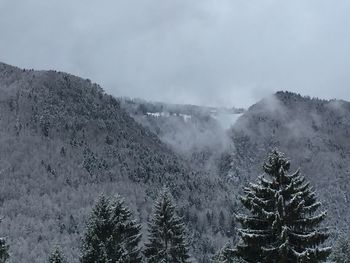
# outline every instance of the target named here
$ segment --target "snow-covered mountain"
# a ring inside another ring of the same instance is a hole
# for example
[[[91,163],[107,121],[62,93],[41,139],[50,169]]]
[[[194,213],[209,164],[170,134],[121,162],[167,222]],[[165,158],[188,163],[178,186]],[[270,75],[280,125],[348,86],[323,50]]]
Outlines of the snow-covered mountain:
[[[12,262],[45,262],[53,246],[59,243],[70,262],[78,262],[81,238],[88,215],[94,202],[101,193],[109,195],[119,194],[124,197],[138,221],[142,223],[145,231],[152,204],[158,190],[165,185],[169,186],[178,204],[180,213],[186,222],[191,238],[191,253],[202,262],[208,262],[209,258],[233,233],[229,222],[234,204],[230,200],[233,195],[232,190],[223,183],[220,178],[212,176],[191,166],[190,162],[177,154],[159,139],[157,135],[134,121],[120,106],[119,102],[113,97],[104,93],[102,89],[88,80],[60,72],[24,70],[0,63],[0,213],[2,220],[0,227],[0,234],[8,237]],[[225,224],[219,223],[218,216],[225,217]]]
[[[261,101],[246,110],[147,102],[141,100],[117,99],[104,93],[100,87],[88,80],[60,72],[24,70],[0,63],[0,214],[3,219],[0,225],[0,232],[8,237],[12,262],[44,262],[55,244],[61,245],[70,262],[78,262],[81,237],[87,217],[96,198],[101,193],[123,195],[138,221],[145,227],[153,200],[158,190],[164,185],[170,186],[189,232],[192,255],[200,262],[209,262],[210,257],[226,242],[235,240],[236,223],[233,214],[241,208],[236,198],[244,185],[262,173],[261,166],[270,149],[277,147],[291,158],[292,168],[301,167],[301,171],[314,186],[320,198],[328,209],[328,217],[326,223],[332,226],[332,230],[346,231],[350,216],[349,202],[350,146],[350,103],[345,101],[312,99],[288,92],[280,92]]]

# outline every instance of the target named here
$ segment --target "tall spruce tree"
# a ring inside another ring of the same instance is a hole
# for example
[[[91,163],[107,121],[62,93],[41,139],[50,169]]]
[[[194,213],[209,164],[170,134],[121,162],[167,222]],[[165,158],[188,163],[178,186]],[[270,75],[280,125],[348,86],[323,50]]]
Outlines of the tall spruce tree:
[[[112,263],[116,262],[131,263],[137,263],[142,261],[139,245],[141,237],[140,231],[142,227],[133,220],[130,211],[119,196],[114,199],[111,199],[101,196],[95,206],[91,214],[87,227],[87,231],[83,240],[83,244],[82,255],[80,261],[83,263]]]
[[[49,258],[49,263],[65,263],[67,262],[63,254],[59,248],[57,247],[55,247],[51,254]]]
[[[290,164],[283,154],[275,150],[270,155],[267,162],[262,166],[269,179],[264,176],[259,176],[257,184],[252,184],[244,190],[245,194],[241,199],[243,206],[250,211],[250,215],[238,215],[237,218],[243,227],[239,231],[241,239],[236,248],[237,255],[248,262],[263,262],[275,263],[306,262],[311,263],[324,261],[331,252],[331,248],[327,247],[323,248],[319,247],[329,236],[326,229],[320,229],[319,226],[326,216],[325,212],[315,214],[322,203],[316,201],[316,195],[305,178],[300,175],[299,170],[292,174],[287,173],[290,168]]]
[[[174,202],[169,190],[165,188],[161,192],[154,206],[153,212],[153,216],[149,225],[149,239],[145,246],[146,247],[144,253],[149,263],[184,263],[189,262],[189,253],[188,244],[186,240],[185,227],[181,219],[176,214]]]

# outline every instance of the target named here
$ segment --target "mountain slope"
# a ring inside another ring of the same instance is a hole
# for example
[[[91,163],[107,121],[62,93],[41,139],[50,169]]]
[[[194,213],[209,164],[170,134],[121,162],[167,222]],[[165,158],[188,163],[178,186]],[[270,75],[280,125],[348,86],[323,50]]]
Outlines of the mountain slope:
[[[195,167],[199,167],[213,174],[217,173],[217,165],[221,155],[232,150],[232,144],[228,136],[227,131],[241,115],[245,111],[242,109],[230,108],[220,108],[191,105],[173,104],[169,104],[157,102],[152,102],[136,99],[120,98],[121,107],[127,111],[136,121],[156,134],[168,146],[191,163]]]
[[[303,175],[311,182],[328,211],[328,222],[332,227],[332,231],[345,230],[350,222],[350,211],[349,207],[350,195],[349,181],[350,177],[350,143],[349,139],[350,129],[350,102],[335,100],[329,101],[306,97],[288,92],[279,92],[250,107],[246,113],[239,119],[231,130],[231,134],[235,147],[235,153],[231,165],[226,172],[233,181],[239,184],[244,184],[262,174],[261,165],[265,158],[268,151],[276,147],[291,159],[292,168],[296,169],[300,167]]]
[[[60,244],[71,262],[77,262],[80,248],[80,240],[88,214],[94,201],[100,193],[113,194],[118,193],[125,197],[138,220],[145,225],[157,190],[164,185],[168,185],[177,199],[180,211],[187,223],[194,243],[192,252],[202,262],[220,246],[228,236],[229,222],[222,226],[217,219],[220,212],[226,217],[232,208],[230,191],[220,180],[194,170],[159,140],[157,136],[134,121],[120,106],[117,100],[103,92],[99,86],[83,79],[62,72],[23,70],[4,64],[0,64],[0,193],[2,222],[0,231],[9,237],[12,262],[44,262],[49,252],[55,244]],[[210,225],[208,217],[206,213],[210,213]]]

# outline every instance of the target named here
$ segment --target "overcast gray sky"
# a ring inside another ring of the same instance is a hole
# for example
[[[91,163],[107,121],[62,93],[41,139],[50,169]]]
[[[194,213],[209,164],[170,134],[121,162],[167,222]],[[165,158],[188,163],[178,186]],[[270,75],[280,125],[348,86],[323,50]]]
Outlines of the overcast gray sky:
[[[117,96],[129,96],[168,102],[202,104],[206,105],[247,106],[268,94],[278,90],[288,90],[323,98],[338,98],[350,100],[350,0],[293,0],[289,1],[273,0],[91,0],[0,0],[0,61],[21,67],[40,69],[56,69],[84,77],[101,84],[107,92]]]

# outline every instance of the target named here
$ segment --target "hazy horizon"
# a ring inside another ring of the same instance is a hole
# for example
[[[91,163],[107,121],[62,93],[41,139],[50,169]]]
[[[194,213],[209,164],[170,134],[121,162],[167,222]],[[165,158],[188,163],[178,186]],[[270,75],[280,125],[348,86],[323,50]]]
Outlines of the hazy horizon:
[[[336,2],[322,1],[296,1],[285,3],[277,1],[238,1],[221,0],[188,1],[183,0],[169,1],[152,0],[143,2],[131,0],[105,1],[58,1],[30,0],[23,2],[19,0],[0,0],[0,61],[23,68],[63,71],[89,79],[101,85],[107,93],[117,96],[123,96],[170,103],[175,103],[246,108],[262,98],[279,90],[286,90],[313,97],[350,100],[349,86],[350,76],[347,71],[350,66],[350,36],[346,32],[349,21],[350,2],[341,0]]]

